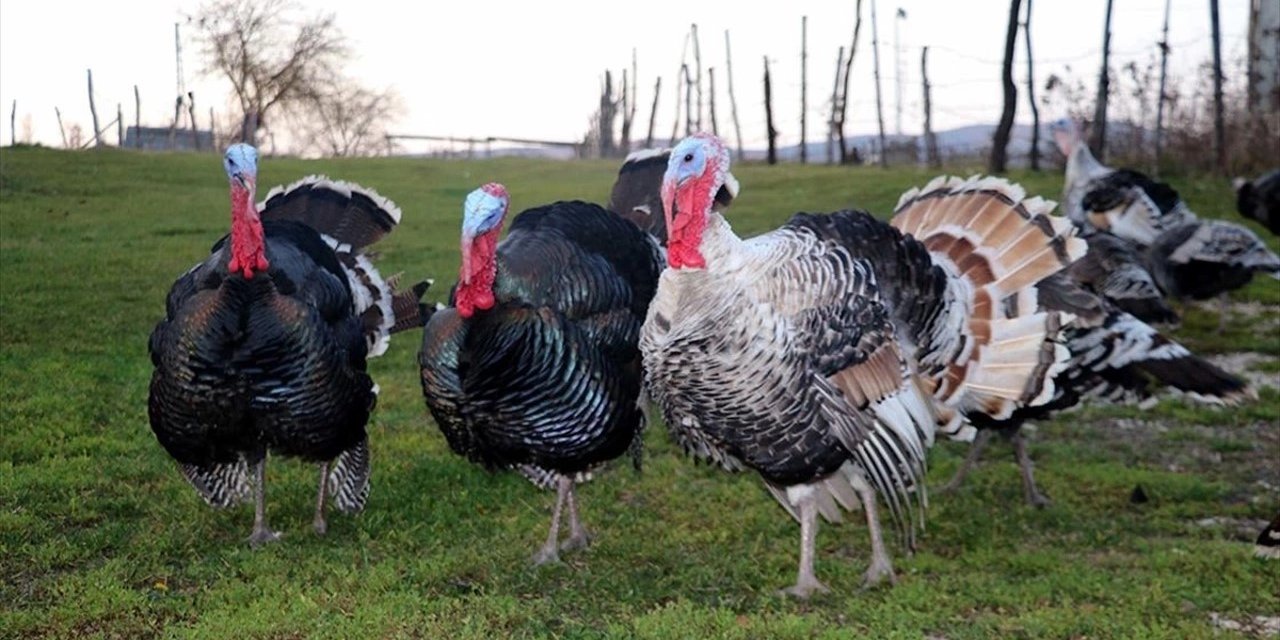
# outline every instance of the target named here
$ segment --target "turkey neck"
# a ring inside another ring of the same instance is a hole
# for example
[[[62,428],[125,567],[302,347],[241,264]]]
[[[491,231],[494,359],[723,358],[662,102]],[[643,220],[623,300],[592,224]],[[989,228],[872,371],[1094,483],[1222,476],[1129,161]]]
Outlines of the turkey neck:
[[[254,192],[252,188],[233,180],[231,187],[232,226],[231,231],[231,259],[228,266],[229,271],[242,273],[246,278],[252,278],[255,270],[265,270],[268,265],[265,258],[264,239],[262,224],[254,203]]]
[[[476,237],[468,243],[464,239],[464,245],[462,249],[463,259],[455,300],[458,311],[465,318],[469,318],[478,310],[486,310],[492,308],[495,303],[493,291],[497,268],[496,259],[496,248],[501,228],[500,225]]]
[[[741,261],[742,240],[735,234],[730,225],[718,211],[712,210],[705,215],[697,236],[682,236],[677,240],[678,246],[693,250],[703,264],[696,266],[686,263],[672,266],[681,271],[699,267],[711,271],[720,271],[731,270],[737,267]],[[668,245],[669,262],[671,259],[671,239]]]

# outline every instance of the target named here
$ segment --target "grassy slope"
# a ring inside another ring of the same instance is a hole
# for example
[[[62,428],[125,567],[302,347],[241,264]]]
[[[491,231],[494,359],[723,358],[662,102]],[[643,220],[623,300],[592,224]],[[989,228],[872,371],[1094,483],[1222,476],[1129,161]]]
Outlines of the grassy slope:
[[[544,534],[551,498],[514,475],[489,475],[450,454],[422,406],[414,359],[419,333],[404,334],[371,368],[383,391],[371,428],[376,465],[369,509],[357,519],[333,515],[326,539],[310,534],[314,469],[289,460],[269,467],[269,515],[286,538],[256,553],[245,546],[252,509],[214,512],[203,505],[153,439],[144,410],[150,369],[145,346],[169,285],[227,228],[227,191],[215,156],[0,150],[0,636],[376,637],[392,635],[482,637],[509,632],[551,636],[734,637],[888,637],[1191,637],[1212,635],[1211,611],[1236,619],[1280,612],[1280,563],[1256,561],[1231,527],[1197,527],[1201,517],[1269,518],[1280,499],[1276,428],[1280,398],[1272,391],[1248,411],[1218,412],[1166,401],[1154,412],[1094,407],[1042,427],[1033,441],[1044,488],[1057,502],[1043,512],[1024,508],[1008,446],[999,443],[959,494],[935,497],[921,552],[910,558],[895,551],[900,580],[896,588],[858,592],[867,546],[862,524],[821,528],[818,572],[836,593],[808,604],[781,599],[773,591],[793,579],[798,530],[748,473],[734,476],[686,460],[657,428],[650,433],[646,472],[612,469],[582,490],[586,519],[598,540],[562,566],[533,571],[526,560]],[[615,170],[612,163],[380,160],[310,162],[266,159],[259,180],[264,187],[320,171],[375,187],[405,209],[404,225],[379,247],[383,272],[438,277],[437,300],[455,272],[461,197],[480,182],[501,179],[512,191],[516,208],[565,197],[603,200]],[[746,191],[732,213],[739,231],[748,235],[774,226],[795,210],[857,205],[885,213],[901,191],[930,177],[921,171],[748,166],[736,171]],[[1225,338],[1207,335],[1215,316],[1193,309],[1179,336],[1201,348],[1280,351],[1275,336],[1253,335],[1255,319],[1237,318]],[[1192,205],[1208,215],[1226,215],[1231,199],[1223,181],[1189,179],[1179,183]],[[948,443],[932,457],[935,484],[952,472],[964,449]],[[1032,192],[1056,196],[1059,175],[1018,175]],[[1280,303],[1274,282],[1257,283],[1237,297]],[[1136,483],[1154,499],[1138,507],[1126,500]]]

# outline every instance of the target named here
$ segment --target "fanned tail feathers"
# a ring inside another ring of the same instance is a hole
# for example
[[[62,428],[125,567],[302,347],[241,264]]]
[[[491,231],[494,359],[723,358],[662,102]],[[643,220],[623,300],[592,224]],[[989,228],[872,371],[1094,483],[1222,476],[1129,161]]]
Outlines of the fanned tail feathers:
[[[235,462],[201,466],[184,464],[180,465],[181,472],[208,505],[219,508],[226,508],[242,503],[249,498],[251,491],[249,467],[246,458],[240,457]]]
[[[271,190],[258,208],[263,219],[292,220],[303,223],[344,245],[339,251],[351,252],[371,245],[392,231],[401,221],[401,211],[394,203],[372,190],[353,183],[334,180],[322,175],[311,175],[303,178],[287,186],[279,186]]]
[[[345,514],[353,514],[362,511],[370,491],[370,460],[367,436],[356,444],[341,453],[331,464],[327,479],[327,489],[339,511]]]
[[[890,224],[924,243],[937,263],[951,275],[949,286],[952,297],[962,308],[951,312],[956,320],[947,326],[964,334],[963,346],[931,382],[936,397],[946,405],[962,412],[975,411],[1004,420],[1019,406],[1044,404],[1054,397],[1053,377],[1064,368],[1070,355],[1058,338],[1061,328],[1071,317],[1060,312],[1038,312],[1036,283],[1063,269],[1086,253],[1087,243],[1074,236],[1074,226],[1064,217],[1050,215],[1056,204],[1038,197],[1028,198],[1021,187],[1001,179],[975,176],[968,179],[942,176],[902,196]],[[958,428],[945,434],[958,439],[972,438],[971,428]]]

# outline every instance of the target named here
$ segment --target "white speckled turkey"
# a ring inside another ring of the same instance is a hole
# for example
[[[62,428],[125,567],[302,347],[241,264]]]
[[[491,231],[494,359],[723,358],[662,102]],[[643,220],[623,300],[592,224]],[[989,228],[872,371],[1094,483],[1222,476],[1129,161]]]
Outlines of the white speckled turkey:
[[[872,541],[872,564],[865,578],[869,585],[894,576],[879,528],[876,493],[884,500],[908,545],[923,518],[925,453],[936,435],[973,436],[962,415],[973,410],[1004,419],[1021,406],[1042,404],[1054,396],[1052,380],[1068,356],[1056,341],[1062,317],[1035,310],[1035,283],[1065,267],[1085,252],[1067,220],[1051,217],[1040,199],[1024,200],[1021,188],[993,179],[940,179],[907,194],[897,229],[862,212],[844,211],[827,215],[797,214],[779,230],[745,240],[736,236],[720,212],[730,157],[718,138],[703,134],[685,140],[672,151],[662,186],[669,268],[663,273],[640,338],[648,390],[660,407],[674,438],[689,452],[733,470],[747,468],[758,471],[777,500],[800,521],[802,545],[797,581],[787,592],[802,598],[825,589],[812,571],[817,514],[833,521],[860,503],[864,506]]]

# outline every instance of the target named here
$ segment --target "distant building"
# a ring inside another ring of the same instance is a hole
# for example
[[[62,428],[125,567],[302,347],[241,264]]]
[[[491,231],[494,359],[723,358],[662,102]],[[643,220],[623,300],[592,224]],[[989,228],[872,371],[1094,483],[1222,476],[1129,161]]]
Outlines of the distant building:
[[[188,128],[175,128],[171,140],[169,127],[141,127],[129,126],[126,131],[123,148],[139,148],[138,140],[142,141],[140,147],[145,150],[214,151],[214,139],[213,132],[208,130],[196,130],[195,135],[197,144],[193,144],[193,138],[192,131]]]

